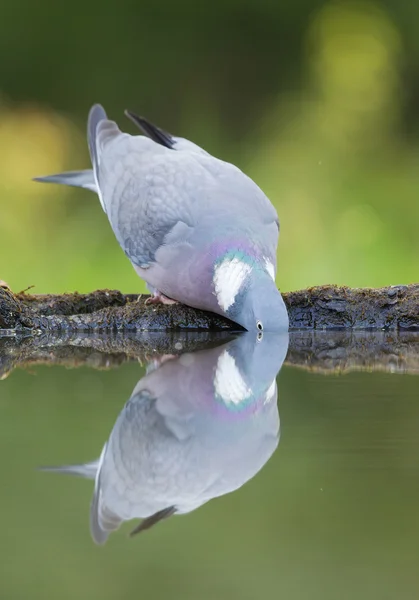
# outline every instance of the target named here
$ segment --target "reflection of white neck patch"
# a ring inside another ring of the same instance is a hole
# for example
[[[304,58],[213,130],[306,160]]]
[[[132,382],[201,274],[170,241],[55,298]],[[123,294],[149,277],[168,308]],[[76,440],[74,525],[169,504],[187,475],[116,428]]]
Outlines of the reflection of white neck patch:
[[[274,379],[266,392],[265,397],[265,403],[266,403],[270,402],[273,398],[276,392],[276,379]]]
[[[218,303],[221,309],[226,312],[234,303],[236,297],[247,277],[253,268],[249,265],[236,257],[232,258],[227,258],[215,267],[213,282]]]
[[[232,404],[237,405],[252,395],[252,390],[248,387],[235,363],[235,360],[227,350],[222,353],[218,359],[214,380],[214,386],[216,394],[219,397],[227,404]]]

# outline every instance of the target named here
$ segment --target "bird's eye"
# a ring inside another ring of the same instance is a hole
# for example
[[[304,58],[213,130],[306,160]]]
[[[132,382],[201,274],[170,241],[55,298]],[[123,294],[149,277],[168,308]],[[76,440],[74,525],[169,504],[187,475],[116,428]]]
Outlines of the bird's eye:
[[[263,331],[263,325],[261,321],[257,321],[256,325],[258,330],[261,331]]]

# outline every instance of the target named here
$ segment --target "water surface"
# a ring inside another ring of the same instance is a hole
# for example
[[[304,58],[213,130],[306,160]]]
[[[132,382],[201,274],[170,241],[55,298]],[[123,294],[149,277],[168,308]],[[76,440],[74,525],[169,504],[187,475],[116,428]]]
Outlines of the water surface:
[[[43,353],[44,366],[35,361],[13,371],[0,383],[2,503],[1,597],[8,598],[182,598],[255,598],[271,595],[293,598],[417,598],[419,587],[418,565],[419,431],[418,376],[388,372],[396,368],[382,358],[384,371],[340,373],[308,371],[309,364],[283,365],[288,339],[262,339],[206,340],[196,352],[181,354],[186,340],[173,341],[173,353],[154,352],[149,339],[146,354],[139,357],[93,350],[77,355],[78,368],[67,369],[51,362],[66,362],[51,350]],[[113,450],[104,457],[96,507],[101,504],[101,524],[90,507],[96,482],[92,479],[39,471],[39,466],[78,465],[79,473],[95,478],[98,460],[105,444]],[[174,505],[175,510],[146,531],[128,536],[142,521],[132,516],[149,516]]]

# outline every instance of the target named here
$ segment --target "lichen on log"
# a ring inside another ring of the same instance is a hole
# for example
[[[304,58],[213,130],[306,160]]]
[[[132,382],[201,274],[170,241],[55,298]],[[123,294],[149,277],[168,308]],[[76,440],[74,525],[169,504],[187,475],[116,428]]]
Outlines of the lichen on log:
[[[0,330],[35,332],[46,331],[102,332],[107,331],[168,331],[191,330],[220,331],[224,330],[237,331],[241,328],[227,319],[215,314],[191,308],[181,304],[169,305],[146,305],[147,295],[123,294],[119,291],[99,290],[89,294],[33,295],[22,293],[16,295],[8,288],[0,287]],[[290,329],[315,330],[419,330],[419,283],[375,289],[364,288],[360,289],[327,285],[283,294],[290,319]]]

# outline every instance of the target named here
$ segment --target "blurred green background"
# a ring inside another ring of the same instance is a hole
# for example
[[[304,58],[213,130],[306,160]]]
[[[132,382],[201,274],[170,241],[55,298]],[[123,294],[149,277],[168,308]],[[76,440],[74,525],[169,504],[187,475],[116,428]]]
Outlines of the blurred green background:
[[[123,115],[125,107],[141,113],[174,134],[188,137],[218,156],[235,163],[254,178],[277,206],[282,226],[279,249],[278,285],[285,290],[326,283],[372,286],[413,282],[418,279],[419,235],[419,3],[408,0],[384,0],[380,2],[333,2],[322,0],[216,0],[201,5],[188,1],[149,3],[124,0],[114,3],[74,0],[68,6],[48,0],[2,0],[0,26],[0,276],[17,291],[33,284],[37,293],[72,291],[108,287],[133,292],[145,289],[119,247],[96,198],[90,192],[32,183],[31,176],[90,166],[85,139],[85,120],[91,104],[99,101],[124,130],[135,132]]]
[[[333,2],[322,0],[214,0],[201,6],[188,0],[147,3],[139,1],[58,3],[51,0],[3,0],[0,7],[0,276],[17,291],[33,284],[37,293],[116,288],[132,293],[145,289],[119,247],[96,198],[90,192],[32,183],[33,176],[89,166],[84,124],[91,104],[99,101],[124,130],[136,132],[122,114],[125,107],[140,113],[171,132],[191,139],[219,157],[233,162],[254,178],[277,206],[281,222],[277,284],[284,290],[325,283],[372,286],[418,281],[419,234],[419,4],[410,0],[384,0],[380,2]],[[14,373],[0,385],[0,468],[3,478],[0,598],[45,597],[133,598],[253,598],[268,594],[296,598],[416,598],[419,582],[417,574],[418,418],[416,378],[360,373],[330,379],[285,367],[280,377],[281,441],[277,453],[257,477],[236,493],[214,501],[188,516],[170,519],[142,538],[126,539],[127,526],[99,550],[88,537],[88,514],[92,483],[34,471],[37,465],[88,460],[97,457],[115,419],[144,370],[133,364],[108,372],[38,367],[31,372]]]

